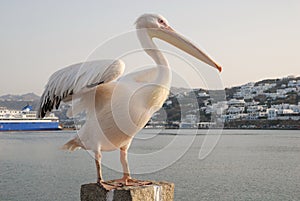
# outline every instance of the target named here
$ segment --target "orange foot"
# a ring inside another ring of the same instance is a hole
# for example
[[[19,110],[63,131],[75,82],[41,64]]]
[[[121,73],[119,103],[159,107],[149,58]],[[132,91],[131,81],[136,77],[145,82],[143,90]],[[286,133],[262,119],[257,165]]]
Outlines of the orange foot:
[[[133,179],[130,177],[122,177],[121,179],[117,179],[108,181],[102,181],[101,183],[103,187],[110,190],[118,187],[129,186],[142,186],[152,184],[152,182],[139,180],[135,179]]]

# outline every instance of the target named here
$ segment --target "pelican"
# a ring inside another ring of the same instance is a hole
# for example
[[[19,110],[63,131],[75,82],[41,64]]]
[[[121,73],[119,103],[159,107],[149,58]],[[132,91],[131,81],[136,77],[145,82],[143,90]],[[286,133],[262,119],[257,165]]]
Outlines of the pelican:
[[[125,66],[124,62],[118,59],[112,60],[97,60],[75,64],[64,68],[54,73],[49,79],[41,98],[37,117],[42,118],[54,109],[59,107],[61,101],[68,102],[72,101],[72,107],[68,113],[70,116],[75,115],[82,111],[86,111],[86,122],[79,131],[77,135],[63,146],[63,149],[72,151],[79,148],[92,151],[94,154],[97,173],[97,183],[102,184],[104,183],[101,171],[101,151],[120,150],[120,160],[123,171],[123,178],[115,180],[124,185],[128,185],[137,181],[131,178],[127,158],[127,152],[134,136],[144,127],[151,117],[153,113],[160,109],[167,98],[169,93],[171,78],[171,74],[170,67],[166,58],[153,42],[153,37],[165,41],[198,59],[221,72],[222,68],[212,59],[191,42],[171,28],[168,22],[163,16],[155,14],[143,14],[136,21],[136,26],[137,36],[143,49],[154,61],[156,65],[154,67],[127,74],[123,76]]]

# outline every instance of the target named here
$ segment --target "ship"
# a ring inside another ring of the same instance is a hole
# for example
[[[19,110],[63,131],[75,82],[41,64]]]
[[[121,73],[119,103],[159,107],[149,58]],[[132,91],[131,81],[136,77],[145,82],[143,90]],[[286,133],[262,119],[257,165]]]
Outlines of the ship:
[[[20,110],[12,110],[5,107],[0,107],[0,131],[32,131],[53,130],[59,130],[63,127],[60,126],[59,119],[54,113],[50,113],[47,117],[41,119],[37,118],[36,117],[36,111],[32,111],[32,106],[28,105],[27,105]]]

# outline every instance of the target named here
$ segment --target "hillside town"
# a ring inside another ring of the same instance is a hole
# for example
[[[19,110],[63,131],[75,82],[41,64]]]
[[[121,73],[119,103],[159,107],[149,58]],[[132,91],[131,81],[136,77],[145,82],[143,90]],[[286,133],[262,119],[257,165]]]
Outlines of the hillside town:
[[[281,79],[265,80],[256,83],[252,82],[245,84],[241,86],[228,89],[225,89],[224,100],[216,101],[210,95],[211,91],[200,89],[194,90],[187,92],[180,93],[170,97],[166,102],[163,109],[156,114],[149,123],[148,127],[160,127],[164,126],[186,128],[206,128],[213,127],[236,128],[275,128],[300,129],[300,77],[289,76]],[[173,102],[190,96],[195,93],[199,106],[198,111],[192,110],[188,111],[185,115],[181,114],[181,116],[171,120],[167,117],[173,117],[169,113],[174,111],[167,110],[171,104],[172,108],[185,107],[184,105],[180,104],[176,106]],[[167,113],[164,120],[162,113]]]
[[[226,113],[222,117],[224,121],[230,121],[238,119],[257,120],[257,119],[280,120],[299,120],[300,118],[299,111],[300,113],[300,101],[295,104],[285,103],[285,101],[289,96],[294,95],[298,97],[300,92],[300,80],[291,79],[287,85],[283,84],[273,92],[273,89],[277,87],[275,83],[264,83],[256,85],[253,83],[249,83],[242,86],[240,88],[233,96],[235,97],[227,101],[226,108]],[[258,101],[258,96],[266,97],[264,102]],[[276,102],[281,102],[277,104]]]

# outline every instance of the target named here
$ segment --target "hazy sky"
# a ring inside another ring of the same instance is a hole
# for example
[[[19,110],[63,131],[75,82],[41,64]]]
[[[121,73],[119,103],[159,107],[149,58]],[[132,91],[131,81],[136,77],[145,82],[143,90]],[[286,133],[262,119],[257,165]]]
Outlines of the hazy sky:
[[[94,48],[110,37],[133,29],[136,18],[143,13],[159,13],[167,18],[172,27],[206,50],[215,60],[222,65],[224,70],[221,74],[224,86],[228,87],[252,81],[256,81],[267,78],[283,77],[289,75],[300,75],[300,0],[261,0],[243,1],[239,0],[209,1],[194,0],[174,1],[141,0],[136,1],[31,1],[11,1],[0,1],[0,50],[1,58],[0,63],[1,83],[0,94],[19,94],[34,92],[40,95],[49,76],[57,70],[65,66],[85,60]]]

